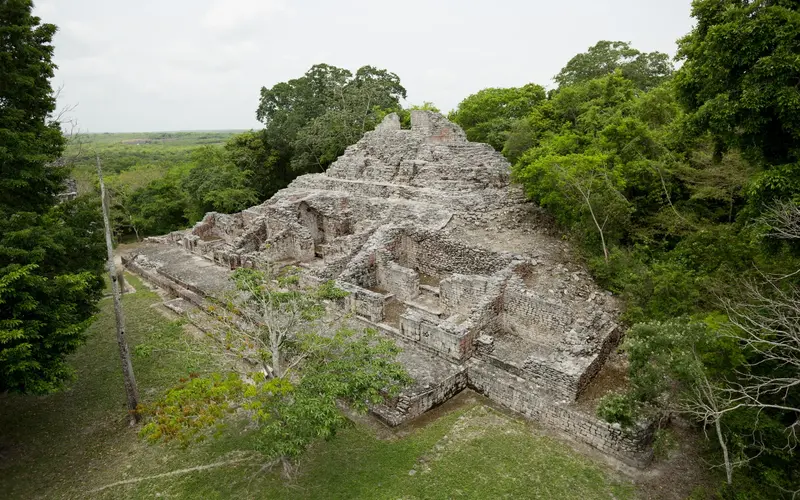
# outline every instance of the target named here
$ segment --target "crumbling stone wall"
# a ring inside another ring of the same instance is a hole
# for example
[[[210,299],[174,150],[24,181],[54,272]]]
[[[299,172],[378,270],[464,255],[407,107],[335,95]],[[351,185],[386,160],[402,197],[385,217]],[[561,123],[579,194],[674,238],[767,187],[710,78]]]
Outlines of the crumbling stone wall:
[[[373,412],[389,425],[396,426],[422,414],[432,408],[449,400],[468,386],[468,378],[466,369],[461,369],[455,373],[440,380],[438,384],[418,394],[403,395],[388,404],[377,406]]]
[[[567,329],[573,321],[570,311],[556,300],[538,296],[519,288],[508,286],[502,294],[502,313],[503,325],[508,332],[515,335],[526,335],[537,338],[543,343],[553,342],[554,333]]]
[[[565,433],[574,439],[589,445],[630,465],[638,467],[646,466],[652,460],[652,449],[650,445],[655,429],[654,425],[647,425],[631,430],[624,430],[617,425],[607,423],[595,417],[588,415],[565,403],[543,398],[535,387],[501,369],[478,359],[474,358],[468,362],[468,382],[470,387],[509,408],[526,416]]]
[[[387,262],[389,263],[377,265],[376,276],[377,286],[392,294],[399,300],[404,301],[413,299],[419,295],[419,274],[413,270],[399,265],[392,261]]]
[[[204,239],[223,239],[227,241],[231,241],[237,237],[245,228],[244,219],[241,213],[231,215],[214,212],[210,212],[199,222],[193,228],[192,233]]]
[[[403,337],[413,341],[441,355],[458,360],[465,360],[471,352],[471,341],[469,329],[464,325],[455,324],[447,321],[435,322],[425,316],[424,311],[416,310],[407,312],[401,316],[400,332]]]
[[[482,249],[472,248],[462,243],[444,238],[430,231],[408,229],[402,233],[396,257],[399,263],[404,266],[434,277],[442,277],[453,273],[472,274],[491,274],[500,270],[509,264],[512,260],[510,256],[505,256]]]
[[[375,323],[383,321],[384,315],[384,308],[386,300],[385,295],[352,285],[346,282],[337,282],[338,287],[350,293],[344,300],[346,309]]]
[[[499,288],[489,277],[478,275],[466,275],[456,273],[442,280],[439,284],[441,305],[448,313],[455,314],[468,315],[481,303],[485,301],[487,297],[499,294]]]

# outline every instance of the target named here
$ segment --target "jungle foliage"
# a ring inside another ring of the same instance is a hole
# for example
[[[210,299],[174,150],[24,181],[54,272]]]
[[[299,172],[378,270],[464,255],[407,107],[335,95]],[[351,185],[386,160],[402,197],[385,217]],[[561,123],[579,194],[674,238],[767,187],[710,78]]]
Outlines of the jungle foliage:
[[[53,47],[51,42],[57,28],[32,15],[32,2],[28,0],[13,0],[0,3],[0,392],[48,393],[58,389],[73,374],[64,358],[81,344],[101,293],[104,256],[98,203],[82,198],[58,205],[58,196],[69,173],[68,168],[58,161],[65,142],[58,123],[50,118],[56,107],[55,96],[50,84],[55,66],[52,61]]]
[[[493,130],[498,122],[504,123],[504,141],[487,140],[513,163],[513,177],[523,185],[529,197],[547,209],[584,252],[590,268],[601,284],[625,300],[624,317],[630,328],[622,348],[630,364],[628,389],[604,397],[598,411],[602,417],[627,426],[674,411],[710,429],[710,442],[729,478],[721,493],[730,498],[774,498],[800,490],[797,431],[800,424],[800,358],[796,351],[800,330],[796,317],[800,262],[800,195],[797,120],[800,110],[798,43],[800,36],[800,12],[793,1],[696,0],[692,7],[698,25],[679,42],[678,58],[684,65],[675,72],[667,54],[644,54],[622,42],[602,41],[571,60],[554,79],[560,85],[520,116],[508,116],[521,89],[487,89],[465,99],[451,117],[468,130]],[[486,96],[508,96],[505,105]]]

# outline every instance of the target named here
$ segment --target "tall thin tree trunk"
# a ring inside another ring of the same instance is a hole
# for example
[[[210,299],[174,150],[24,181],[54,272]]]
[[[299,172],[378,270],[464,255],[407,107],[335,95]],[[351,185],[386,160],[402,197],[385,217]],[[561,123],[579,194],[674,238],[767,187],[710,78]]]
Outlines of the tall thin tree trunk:
[[[725,442],[724,437],[722,433],[720,421],[720,417],[718,414],[715,419],[715,427],[719,443],[722,449],[727,482],[728,486],[732,484],[732,464],[731,464],[727,446]]]
[[[605,224],[601,227],[595,215],[590,199],[588,192],[585,195],[582,190],[581,193],[584,197],[586,203],[590,211],[590,214],[598,230],[601,240],[602,248],[606,264],[610,263],[609,262],[609,253],[605,241],[603,228]]]
[[[124,382],[131,425],[135,425],[139,419],[137,409],[139,402],[139,395],[133,369],[129,350],[125,336],[125,324],[121,301],[120,287],[113,253],[113,249],[108,211],[108,206],[99,155],[97,155],[97,169],[101,192],[103,217],[108,258],[108,268],[112,286],[112,298],[114,306],[116,325],[116,331]]]

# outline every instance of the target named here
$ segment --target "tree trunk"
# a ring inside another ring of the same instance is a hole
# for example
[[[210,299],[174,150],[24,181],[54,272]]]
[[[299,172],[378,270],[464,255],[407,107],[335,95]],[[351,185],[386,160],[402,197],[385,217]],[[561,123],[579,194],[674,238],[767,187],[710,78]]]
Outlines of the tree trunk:
[[[727,482],[728,486],[732,484],[732,465],[730,461],[728,450],[721,430],[720,419],[718,414],[715,419],[715,426],[718,440],[723,452],[723,456]]]
[[[282,467],[282,475],[285,480],[291,480],[293,476],[295,470],[294,466],[288,458],[283,455],[280,459]]]
[[[273,342],[271,347],[272,361],[272,371],[274,377],[283,377],[282,355],[281,357],[280,345]]]
[[[114,257],[108,211],[108,205],[99,156],[97,155],[97,169],[101,192],[103,217],[108,258],[108,269],[112,286],[112,298],[114,306],[116,325],[116,331],[124,382],[127,398],[127,403],[131,425],[135,425],[139,419],[137,409],[139,402],[139,395],[130,356],[129,350],[125,336],[125,322],[121,302],[120,287]]]
[[[116,270],[116,273],[118,281],[119,287],[119,291],[120,295],[124,295],[126,293],[127,289],[125,280],[124,275],[124,269],[121,268]]]
[[[585,194],[584,198],[590,211],[591,216],[598,230],[601,240],[602,249],[604,254],[605,263],[608,264],[609,262],[609,253],[605,241],[603,228],[605,224],[605,221],[602,228],[596,217],[588,194]]]

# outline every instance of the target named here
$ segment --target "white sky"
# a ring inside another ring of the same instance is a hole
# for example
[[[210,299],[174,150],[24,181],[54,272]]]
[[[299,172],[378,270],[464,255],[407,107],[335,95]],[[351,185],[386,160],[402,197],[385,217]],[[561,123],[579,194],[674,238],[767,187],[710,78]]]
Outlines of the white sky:
[[[397,73],[408,92],[408,103],[431,101],[444,111],[454,108],[461,99],[483,88],[518,86],[531,82],[552,87],[552,78],[570,58],[602,39],[629,41],[638,50],[674,53],[676,40],[691,29],[690,0],[230,0],[35,0],[35,14],[61,28],[55,39],[57,71],[54,86],[63,86],[59,106],[78,105],[71,114],[84,132],[117,132],[262,128],[255,118],[260,88],[300,76],[315,63],[325,63],[353,70],[368,64]]]

